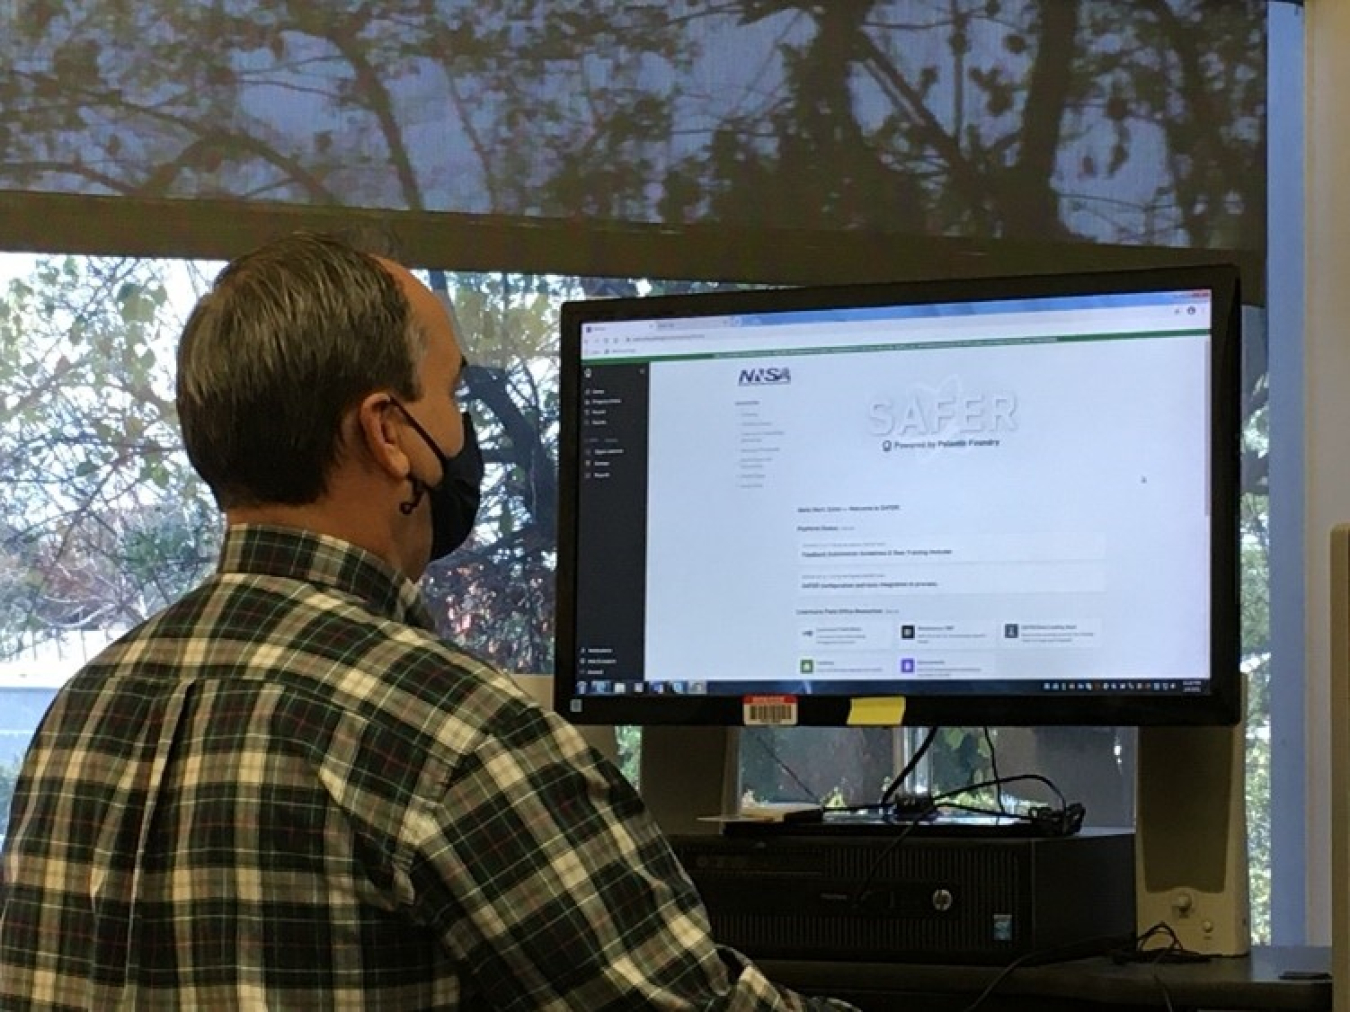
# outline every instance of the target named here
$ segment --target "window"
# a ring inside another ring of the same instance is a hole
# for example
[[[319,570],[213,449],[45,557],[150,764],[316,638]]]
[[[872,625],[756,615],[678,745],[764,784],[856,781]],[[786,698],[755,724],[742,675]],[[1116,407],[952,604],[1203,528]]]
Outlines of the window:
[[[181,593],[212,566],[219,522],[178,449],[171,409],[171,350],[186,306],[219,260],[285,228],[373,224],[396,232],[410,262],[480,273],[426,275],[454,292],[477,365],[470,379],[491,462],[484,524],[466,551],[427,577],[442,626],[512,668],[549,669],[555,413],[554,315],[560,299],[639,291],[629,276],[722,278],[778,284],[1142,263],[1162,246],[1200,258],[1210,249],[1237,251],[1254,302],[1264,302],[1267,25],[1278,20],[1264,0],[870,0],[866,3],[568,4],[438,1],[427,17],[391,0],[337,4],[320,20],[283,6],[146,2],[0,5],[0,117],[3,250],[50,249],[54,256],[0,255],[0,684],[60,674],[87,649]],[[1094,772],[1088,806],[1103,821],[1127,811],[1131,740],[1112,732],[946,731],[924,773],[942,783],[999,764]],[[1261,877],[1268,836],[1267,432],[1264,326],[1255,326],[1249,389],[1252,447],[1246,539],[1252,722],[1249,744],[1254,876]],[[746,785],[758,794],[873,793],[914,742],[886,732],[838,732],[829,737],[746,736]],[[1257,934],[1263,938],[1263,882],[1253,878]],[[199,257],[200,261],[67,254]]]
[[[6,576],[0,586],[0,687],[8,726],[1,728],[0,791],[12,787],[19,744],[35,727],[54,687],[103,644],[197,584],[212,569],[221,526],[214,505],[180,449],[172,396],[173,350],[186,313],[219,267],[217,263],[118,258],[9,256],[0,260],[8,286],[0,290],[1,394],[0,457],[7,494],[0,509]],[[557,313],[562,300],[592,296],[708,287],[643,281],[429,271],[422,278],[453,296],[472,366],[466,381],[488,465],[478,528],[464,548],[431,568],[422,583],[441,630],[512,671],[551,671],[557,441]],[[1037,772],[1055,779],[1072,800],[1084,800],[1096,825],[1129,824],[1132,814],[1133,735],[1112,729],[948,729],[943,729],[919,775],[944,790],[1000,772]],[[746,733],[742,747],[743,790],[762,800],[874,801],[917,744],[910,731],[803,729]],[[1244,534],[1253,703],[1260,715],[1265,667],[1266,550],[1264,493],[1251,490]],[[1255,909],[1259,926],[1268,875],[1265,787],[1269,738],[1258,716],[1249,744]],[[635,776],[638,732],[620,729],[621,762]],[[1251,422],[1253,453],[1264,450],[1264,407],[1258,396]]]

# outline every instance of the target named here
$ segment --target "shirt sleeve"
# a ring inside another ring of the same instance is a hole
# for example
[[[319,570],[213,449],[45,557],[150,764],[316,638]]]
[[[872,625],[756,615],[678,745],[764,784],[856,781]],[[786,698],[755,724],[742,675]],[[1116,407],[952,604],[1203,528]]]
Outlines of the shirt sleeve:
[[[434,927],[449,953],[493,1010],[617,1012],[638,1007],[673,1012],[806,1012],[852,1009],[847,1003],[803,996],[772,984],[751,962],[715,945],[699,895],[633,789],[609,763],[589,749],[575,730],[555,716],[530,707],[507,737],[488,737],[463,764],[442,796],[422,814],[411,875],[418,917]]]

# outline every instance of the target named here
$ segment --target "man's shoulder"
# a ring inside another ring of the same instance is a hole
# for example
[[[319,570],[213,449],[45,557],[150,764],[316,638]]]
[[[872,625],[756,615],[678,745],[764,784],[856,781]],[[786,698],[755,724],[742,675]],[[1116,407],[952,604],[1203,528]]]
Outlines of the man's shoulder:
[[[427,722],[436,713],[455,711],[487,683],[501,690],[507,679],[491,663],[427,630],[369,610],[331,589],[229,575],[213,578],[113,641],[75,676],[87,688],[102,688],[109,679],[163,680],[176,678],[284,685],[290,692],[327,699],[336,706],[360,710],[368,719],[380,715],[395,722]]]
[[[115,641],[76,676],[78,687],[103,694],[116,682],[131,692],[155,693],[166,682],[181,678],[234,685],[237,692],[263,691],[267,685],[284,689],[287,710],[310,720],[329,721],[352,718],[367,728],[367,735],[453,763],[491,737],[516,726],[534,704],[513,678],[468,648],[440,638],[435,632],[370,612],[357,602],[326,589],[228,577],[214,578]]]

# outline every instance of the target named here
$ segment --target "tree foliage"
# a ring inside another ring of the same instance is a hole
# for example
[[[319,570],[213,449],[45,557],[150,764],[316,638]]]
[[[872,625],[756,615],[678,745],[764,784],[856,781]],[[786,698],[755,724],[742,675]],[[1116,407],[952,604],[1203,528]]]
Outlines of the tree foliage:
[[[181,263],[68,257],[39,260],[30,274],[13,280],[0,303],[0,470],[8,490],[0,509],[0,547],[7,564],[0,582],[0,654],[75,630],[114,630],[131,626],[196,584],[214,564],[220,524],[213,502],[181,451],[172,392],[172,353],[195,292]],[[510,670],[551,670],[558,405],[557,307],[562,298],[581,293],[575,282],[504,275],[434,275],[430,281],[456,300],[471,361],[468,384],[488,467],[479,524],[469,545],[429,572],[426,589],[439,606],[443,629]]]
[[[151,196],[208,196],[520,215],[676,222],[716,220],[805,227],[1258,248],[1265,232],[1260,165],[1264,141],[1264,12],[1258,0],[875,0],[830,4],[783,0],[693,0],[615,4],[594,0],[544,4],[517,0],[353,0],[320,8],[295,0],[265,5],[233,0],[209,5],[42,0],[19,7],[6,40],[9,73],[0,83],[0,186]]]
[[[423,584],[430,598],[438,603],[443,630],[511,671],[546,672],[552,671],[558,445],[558,308],[563,298],[580,296],[580,286],[567,280],[497,274],[446,274],[434,270],[429,279],[434,288],[453,293],[466,347],[468,392],[487,466],[483,505],[474,537],[466,546],[428,572]]]
[[[0,303],[0,468],[7,490],[0,513],[0,548],[6,563],[0,590],[0,649],[7,653],[68,631],[127,628],[191,587],[214,558],[211,541],[214,513],[179,449],[166,353],[179,322],[167,304],[166,279],[153,265],[125,259],[80,259],[69,257],[40,261],[30,276],[13,280]]]

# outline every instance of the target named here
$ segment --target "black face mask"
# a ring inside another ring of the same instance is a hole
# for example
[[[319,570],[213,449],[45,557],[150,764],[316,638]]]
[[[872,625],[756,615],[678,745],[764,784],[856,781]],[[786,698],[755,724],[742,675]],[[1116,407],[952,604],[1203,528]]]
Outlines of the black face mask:
[[[429,493],[432,513],[432,539],[430,560],[435,561],[451,553],[467,539],[473,529],[480,503],[484,464],[472,420],[468,412],[462,412],[464,442],[461,451],[453,457],[447,456],[404,406],[395,401],[414,429],[426,443],[441,464],[442,480],[433,488],[415,476],[410,476],[413,486],[413,498],[400,504],[400,511],[406,516],[419,506],[424,491]]]

